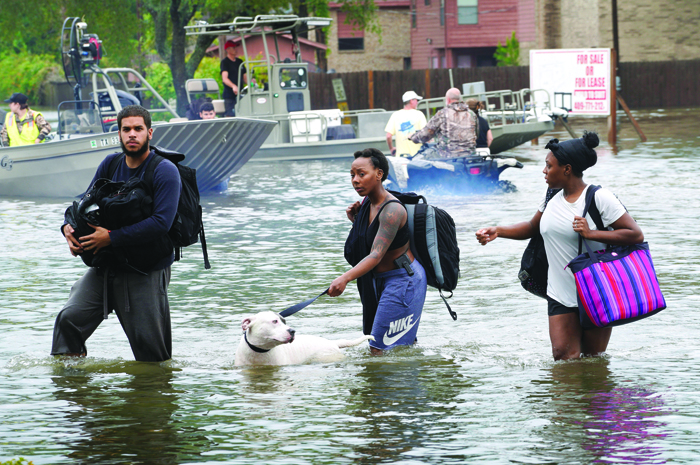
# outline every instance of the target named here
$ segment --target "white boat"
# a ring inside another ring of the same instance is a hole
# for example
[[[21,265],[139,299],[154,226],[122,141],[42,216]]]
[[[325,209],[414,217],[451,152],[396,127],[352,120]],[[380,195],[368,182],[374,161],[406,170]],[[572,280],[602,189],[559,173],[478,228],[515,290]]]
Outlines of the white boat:
[[[226,189],[229,178],[255,154],[277,123],[260,118],[227,118],[189,121],[176,113],[137,71],[127,68],[98,68],[99,52],[79,53],[86,50],[85,44],[93,45],[98,40],[94,34],[85,34],[86,25],[77,18],[68,18],[64,24],[63,44],[64,68],[69,83],[75,85],[76,100],[59,104],[57,134],[48,142],[24,146],[0,148],[0,196],[25,197],[74,197],[84,193],[93,177],[99,164],[108,154],[122,151],[115,122],[106,123],[105,118],[114,118],[122,108],[122,98],[132,99],[123,103],[140,102],[133,94],[149,91],[162,104],[162,108],[150,108],[151,113],[168,112],[174,117],[169,122],[153,123],[154,134],[151,143],[186,155],[183,164],[196,169],[199,192]],[[79,88],[86,85],[88,78],[92,79],[93,101],[82,101]],[[123,86],[123,90],[115,88],[114,82]],[[125,77],[131,73],[133,84]],[[103,88],[98,82],[101,77]]]
[[[108,154],[121,151],[118,132],[99,133],[27,146],[0,148],[0,196],[21,197],[74,197],[83,193],[89,186],[99,164]],[[240,118],[221,119],[155,124],[152,145],[157,145],[186,154],[184,164],[197,170],[197,178],[200,191],[224,190],[227,179],[249,160],[267,137],[276,123],[269,121]]]
[[[357,150],[372,147],[388,153],[384,128],[393,112],[382,109],[342,112],[338,110],[311,110],[308,74],[308,64],[302,60],[298,36],[300,30],[309,30],[330,25],[331,18],[301,18],[295,15],[259,15],[254,17],[237,17],[232,23],[214,24],[202,23],[186,27],[188,35],[234,36],[242,45],[244,63],[249,74],[253,68],[264,68],[269,81],[262,87],[252,85],[246,86],[239,75],[237,85],[242,90],[236,105],[236,116],[270,119],[279,123],[251,161],[298,160],[349,157]],[[473,97],[487,100],[490,108],[485,115],[489,120],[494,138],[490,153],[497,154],[537,137],[554,128],[552,112],[547,109],[549,102],[536,105],[528,100],[532,94],[528,88],[517,92],[506,90],[462,96],[464,100]],[[277,38],[282,35],[291,35],[296,53],[296,58],[293,62],[281,56]],[[421,100],[419,108],[428,114],[444,105],[444,98]],[[264,46],[262,58],[249,56],[248,41],[261,38]],[[267,43],[274,44],[274,51],[269,50]],[[223,101],[214,100],[214,104],[223,106]],[[212,93],[219,94],[217,86]]]

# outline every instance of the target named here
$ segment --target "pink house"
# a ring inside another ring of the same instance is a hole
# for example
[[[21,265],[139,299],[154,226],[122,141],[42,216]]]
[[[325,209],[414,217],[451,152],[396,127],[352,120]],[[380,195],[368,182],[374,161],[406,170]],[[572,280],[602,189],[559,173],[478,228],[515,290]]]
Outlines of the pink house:
[[[536,21],[535,0],[411,0],[410,26],[411,30],[412,69],[435,68],[457,68],[481,66],[495,66],[493,55],[499,42],[504,45],[514,31],[521,44],[535,41],[536,35]]]

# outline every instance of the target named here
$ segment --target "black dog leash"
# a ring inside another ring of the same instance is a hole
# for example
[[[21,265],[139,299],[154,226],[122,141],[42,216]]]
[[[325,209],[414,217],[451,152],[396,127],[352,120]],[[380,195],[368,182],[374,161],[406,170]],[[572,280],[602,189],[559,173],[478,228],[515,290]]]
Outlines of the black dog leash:
[[[286,317],[291,315],[306,307],[315,301],[320,297],[329,292],[329,288],[317,296],[313,298],[294,305],[286,309],[279,313],[282,317]]]

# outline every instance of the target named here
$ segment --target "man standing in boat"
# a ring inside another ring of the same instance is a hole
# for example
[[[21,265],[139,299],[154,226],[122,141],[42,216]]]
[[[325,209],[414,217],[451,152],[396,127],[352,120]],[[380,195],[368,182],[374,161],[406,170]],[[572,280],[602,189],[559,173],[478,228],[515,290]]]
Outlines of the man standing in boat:
[[[435,138],[439,155],[443,158],[466,156],[474,153],[476,146],[476,137],[478,126],[477,117],[461,99],[461,92],[456,88],[450,88],[446,94],[446,106],[442,109],[428,122],[426,127],[411,136],[410,140],[417,144],[424,143]]]
[[[225,44],[226,57],[220,62],[220,68],[224,90],[223,96],[225,107],[225,117],[235,116],[235,106],[240,89],[238,87],[239,70],[240,70],[241,80],[243,84],[247,83],[246,74],[246,69],[241,59],[236,56],[237,45],[233,40],[228,40]]]
[[[51,131],[51,126],[40,112],[31,110],[28,106],[28,97],[21,93],[13,93],[9,99],[3,101],[10,104],[10,112],[6,114],[4,125],[0,133],[0,137],[3,146],[14,146],[29,145],[43,142]]]
[[[402,100],[404,104],[404,108],[393,113],[385,128],[387,144],[392,155],[407,156],[413,156],[417,153],[421,146],[412,142],[409,138],[410,135],[426,126],[427,122],[425,115],[416,109],[419,101],[423,98],[412,91],[408,91],[403,94]],[[393,147],[392,140],[394,136],[396,139],[396,147]]]

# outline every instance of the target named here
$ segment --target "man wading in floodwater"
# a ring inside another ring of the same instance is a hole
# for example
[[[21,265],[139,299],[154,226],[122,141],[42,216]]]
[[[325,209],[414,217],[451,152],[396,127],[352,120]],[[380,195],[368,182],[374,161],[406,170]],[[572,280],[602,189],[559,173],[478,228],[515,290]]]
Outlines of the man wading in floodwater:
[[[153,202],[152,214],[145,219],[134,224],[113,230],[97,227],[93,233],[82,237],[73,237],[74,227],[65,223],[61,229],[74,257],[88,250],[96,254],[109,245],[125,248],[133,248],[153,244],[158,246],[167,243],[162,249],[154,246],[153,250],[165,250],[165,256],[155,257],[156,265],[142,273],[126,271],[116,268],[90,268],[72,287],[68,301],[56,318],[51,355],[87,355],[86,341],[113,308],[125,332],[137,361],[163,361],[171,358],[171,325],[167,292],[174,255],[172,243],[167,235],[175,218],[179,201],[181,185],[179,172],[174,164],[164,159],[157,165],[153,174],[152,192]],[[122,148],[125,155],[111,177],[112,181],[126,181],[135,176],[141,177],[155,155],[149,144],[153,133],[150,114],[143,107],[132,105],[124,108],[117,117]],[[121,154],[108,155],[99,166],[90,186],[98,179],[109,177],[109,168],[113,159]],[[150,248],[146,247],[143,255],[148,255]]]

